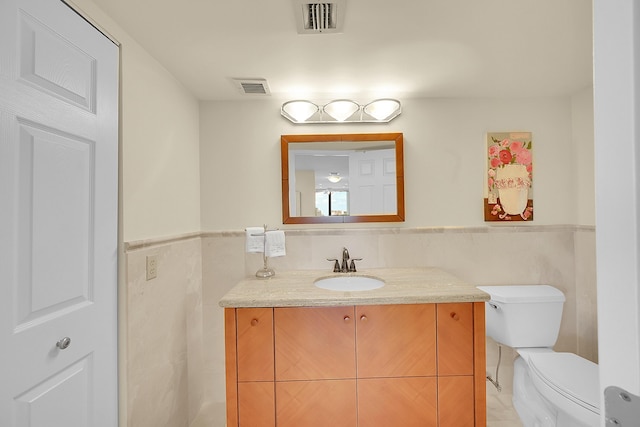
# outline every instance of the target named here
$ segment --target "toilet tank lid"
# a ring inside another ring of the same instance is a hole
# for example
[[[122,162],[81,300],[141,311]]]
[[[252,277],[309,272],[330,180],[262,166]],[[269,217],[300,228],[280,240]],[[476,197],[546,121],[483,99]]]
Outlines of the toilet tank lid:
[[[558,289],[549,285],[503,285],[501,286],[478,286],[477,288],[489,294],[492,301],[507,303],[526,303],[549,302],[565,302],[565,295]]]

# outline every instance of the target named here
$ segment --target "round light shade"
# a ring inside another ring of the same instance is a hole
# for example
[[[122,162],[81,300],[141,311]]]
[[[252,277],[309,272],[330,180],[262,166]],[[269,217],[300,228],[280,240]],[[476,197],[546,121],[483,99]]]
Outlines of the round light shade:
[[[353,115],[360,107],[355,101],[341,99],[332,101],[324,106],[324,112],[325,112],[334,119],[338,121],[344,121]]]
[[[364,112],[374,118],[381,121],[389,120],[397,116],[400,112],[400,101],[393,99],[379,99],[367,104],[364,108]]]
[[[341,181],[342,177],[336,172],[331,172],[329,176],[327,178],[330,182],[335,183],[337,183]]]
[[[309,101],[301,100],[295,100],[284,103],[281,108],[282,109],[282,113],[286,115],[291,119],[296,122],[304,122],[315,114],[319,109],[317,105]]]

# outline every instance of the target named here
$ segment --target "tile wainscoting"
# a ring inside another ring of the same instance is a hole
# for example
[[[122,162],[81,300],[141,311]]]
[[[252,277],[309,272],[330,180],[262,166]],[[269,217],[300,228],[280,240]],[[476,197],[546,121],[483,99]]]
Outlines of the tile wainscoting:
[[[205,361],[203,319],[201,238],[198,234],[171,239],[142,242],[125,243],[125,264],[126,286],[120,288],[120,302],[126,304],[126,316],[121,316],[120,337],[120,369],[121,395],[121,410],[125,401],[127,427],[188,427],[200,410],[205,397],[203,372]],[[146,256],[157,256],[157,278],[146,280]]]
[[[127,305],[120,330],[126,335],[121,351],[121,381],[124,385],[128,425],[138,427],[201,427],[223,427],[225,423],[223,311],[218,305],[219,299],[242,278],[253,276],[262,265],[262,255],[245,253],[244,230],[196,233],[169,238],[124,243],[126,284],[120,287]],[[551,284],[562,290],[567,297],[557,350],[575,352],[597,363],[595,245],[595,228],[586,226],[529,226],[337,229],[285,229],[287,256],[268,260],[275,272],[294,269],[332,269],[332,264],[325,259],[340,257],[342,247],[347,247],[353,258],[363,258],[358,265],[358,269],[394,267],[439,267],[477,285],[502,284]],[[510,421],[514,414],[510,404],[513,358],[508,349],[503,354],[500,370],[501,395],[488,388],[490,426]],[[158,278],[147,281],[145,272],[147,255],[158,255]],[[488,339],[487,348],[487,370],[494,373],[497,362],[497,345]]]

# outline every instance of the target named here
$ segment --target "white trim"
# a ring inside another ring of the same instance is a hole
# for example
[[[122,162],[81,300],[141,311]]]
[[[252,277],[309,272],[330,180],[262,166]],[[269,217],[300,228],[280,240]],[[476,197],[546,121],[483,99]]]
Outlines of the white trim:
[[[594,0],[594,115],[596,202],[596,252],[598,295],[598,313],[601,408],[604,408],[604,389],[613,384],[635,394],[640,394],[640,367],[639,278],[638,262],[640,258],[639,237],[639,190],[638,181],[639,167],[638,150],[639,144],[637,107],[640,103],[638,88],[640,81],[637,57],[639,48],[637,35],[640,31],[640,8],[636,0]],[[605,410],[601,410],[601,425],[605,425]]]

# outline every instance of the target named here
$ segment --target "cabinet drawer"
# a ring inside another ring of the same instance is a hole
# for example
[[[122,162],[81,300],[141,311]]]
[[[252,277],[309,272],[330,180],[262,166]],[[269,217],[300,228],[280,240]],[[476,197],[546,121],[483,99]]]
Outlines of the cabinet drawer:
[[[273,326],[273,308],[241,308],[236,310],[237,334],[237,357],[238,381],[274,381],[274,349]]]
[[[437,342],[438,372],[438,376],[457,375],[473,375],[474,369],[474,331],[473,304],[467,303],[442,303],[437,305]]]

